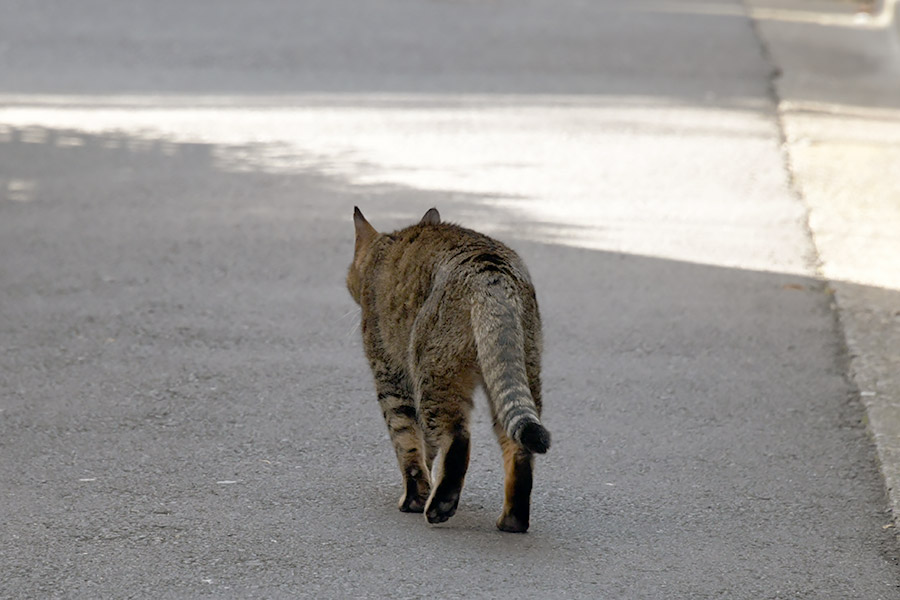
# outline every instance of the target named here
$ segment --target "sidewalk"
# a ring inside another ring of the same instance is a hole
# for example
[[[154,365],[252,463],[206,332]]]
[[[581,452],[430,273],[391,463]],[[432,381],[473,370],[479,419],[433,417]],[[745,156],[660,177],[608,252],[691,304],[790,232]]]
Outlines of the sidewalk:
[[[846,340],[850,375],[867,412],[869,429],[875,441],[896,525],[900,525],[900,41],[900,3],[890,0],[873,5],[871,16],[855,11],[861,3],[833,1],[816,3],[748,0],[747,5],[756,23],[757,29],[779,73],[774,82],[785,141],[785,149],[795,188],[809,210],[809,225],[820,260],[820,272],[833,289],[839,322]],[[811,10],[822,11],[813,19]]]

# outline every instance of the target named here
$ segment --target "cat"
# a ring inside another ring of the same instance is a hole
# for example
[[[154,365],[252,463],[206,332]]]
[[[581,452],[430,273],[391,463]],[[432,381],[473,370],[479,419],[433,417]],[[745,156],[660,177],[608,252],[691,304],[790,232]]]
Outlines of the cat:
[[[488,398],[495,431],[502,450],[505,474],[505,501],[496,526],[504,532],[524,532],[528,530],[534,454],[548,451],[551,436],[541,422],[541,327],[536,296],[528,272],[517,254],[501,242],[458,225],[442,222],[436,208],[429,209],[418,224],[387,234],[377,232],[358,209],[354,208],[355,250],[346,280],[349,293],[360,306],[363,345],[374,376],[377,395],[403,478],[405,488],[398,505],[403,512],[424,512],[428,523],[442,523],[455,514],[469,461],[469,419],[475,387],[482,384]]]

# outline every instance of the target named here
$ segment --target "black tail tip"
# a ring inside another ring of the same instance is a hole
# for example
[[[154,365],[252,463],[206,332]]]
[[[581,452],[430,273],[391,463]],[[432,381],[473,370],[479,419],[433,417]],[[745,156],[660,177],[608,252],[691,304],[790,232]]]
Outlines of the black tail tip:
[[[520,442],[524,448],[533,453],[541,454],[546,453],[550,446],[551,442],[551,437],[549,431],[537,422],[532,421],[525,424],[520,435]]]

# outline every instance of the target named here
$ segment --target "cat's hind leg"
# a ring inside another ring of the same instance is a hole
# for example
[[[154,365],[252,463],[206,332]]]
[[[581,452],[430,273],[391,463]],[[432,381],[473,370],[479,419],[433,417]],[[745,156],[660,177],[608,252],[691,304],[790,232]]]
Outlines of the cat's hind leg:
[[[436,291],[428,299],[417,316],[410,339],[408,371],[411,377],[417,405],[419,421],[429,454],[434,461],[432,468],[432,490],[425,507],[425,514],[429,523],[441,523],[453,516],[456,511],[468,466],[470,445],[469,420],[477,377],[477,360],[474,342],[469,332],[469,303]],[[440,288],[440,273],[435,287]]]
[[[465,378],[444,378],[432,375],[421,378],[418,392],[420,421],[423,433],[427,441],[437,452],[434,462],[432,490],[425,507],[426,517],[429,523],[441,523],[455,515],[469,462],[470,440],[468,417],[471,410],[474,385]]]
[[[533,455],[508,437],[502,426],[495,422],[494,427],[503,455],[505,477],[504,484],[504,500],[503,511],[497,522],[497,526],[501,531],[519,533],[525,533],[529,527],[530,505],[530,499],[533,482]]]
[[[404,491],[399,501],[399,509],[404,512],[423,512],[427,500],[431,490],[429,468],[426,464],[426,456],[423,437],[419,428],[416,410],[412,396],[406,386],[401,383],[404,378],[399,374],[391,374],[379,369],[376,376],[376,387],[380,406],[393,445],[404,482]]]
[[[498,529],[506,532],[525,533],[529,527],[530,509],[530,500],[533,483],[534,455],[509,438],[502,426],[498,422],[494,415],[494,429],[502,451],[505,475],[503,511],[497,522]],[[525,365],[529,388],[539,414],[541,413],[542,401],[541,396],[539,324],[530,326],[529,330],[538,332],[537,336],[526,336],[525,343],[526,360]],[[527,318],[537,319],[536,313],[531,314]]]

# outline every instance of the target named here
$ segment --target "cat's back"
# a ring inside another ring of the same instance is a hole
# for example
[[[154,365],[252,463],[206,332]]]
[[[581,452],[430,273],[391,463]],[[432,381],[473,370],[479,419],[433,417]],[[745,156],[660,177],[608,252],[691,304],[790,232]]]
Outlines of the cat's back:
[[[504,244],[484,234],[450,223],[420,224],[386,234],[383,247],[376,261],[372,293],[368,297],[374,302],[370,306],[383,325],[382,334],[396,342],[388,345],[404,348],[414,321],[426,302],[439,303],[446,314],[459,312],[461,320],[468,313],[475,290],[473,286],[483,272],[490,275],[503,274],[523,294],[532,297],[528,274],[517,254]]]
[[[418,272],[431,279],[437,270],[461,272],[466,272],[479,265],[488,264],[497,267],[502,266],[516,277],[525,272],[523,263],[514,251],[501,242],[479,232],[451,223],[439,223],[437,224],[419,224],[400,230],[389,235],[392,241],[388,258],[398,273],[407,276],[412,272]]]

